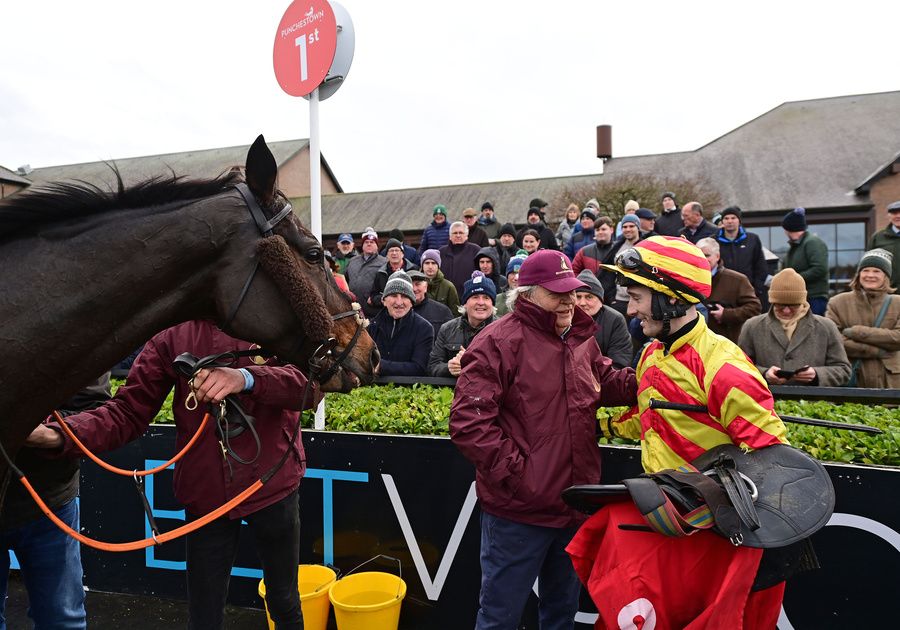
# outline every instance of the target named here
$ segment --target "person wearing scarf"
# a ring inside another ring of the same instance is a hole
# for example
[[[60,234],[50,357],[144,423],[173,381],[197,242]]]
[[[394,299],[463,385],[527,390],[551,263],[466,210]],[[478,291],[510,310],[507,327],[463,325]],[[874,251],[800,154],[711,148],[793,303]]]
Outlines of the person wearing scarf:
[[[786,268],[774,276],[769,291],[770,308],[768,312],[754,317],[746,321],[740,333],[738,344],[753,362],[770,385],[787,385],[835,387],[846,385],[850,376],[850,366],[838,328],[833,321],[811,312],[805,282],[802,276],[792,268]]]
[[[858,387],[871,388],[900,388],[900,297],[894,296],[895,289],[890,286],[893,255],[885,249],[877,248],[864,253],[850,285],[851,291],[837,295],[829,301],[825,316],[835,323],[841,333],[843,345],[852,364],[851,384]]]

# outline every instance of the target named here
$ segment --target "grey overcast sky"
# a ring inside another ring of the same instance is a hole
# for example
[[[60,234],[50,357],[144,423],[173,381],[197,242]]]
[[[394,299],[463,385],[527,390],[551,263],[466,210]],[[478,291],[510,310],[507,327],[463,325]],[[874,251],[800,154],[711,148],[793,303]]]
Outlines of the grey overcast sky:
[[[355,60],[343,88],[320,105],[322,152],[347,192],[592,173],[602,169],[595,155],[595,125],[612,124],[614,156],[693,150],[784,102],[900,89],[896,47],[900,5],[882,0],[714,2],[710,1],[528,1],[340,0],[353,19],[356,36]],[[309,135],[308,102],[282,93],[273,75],[273,37],[288,0],[156,0],[152,2],[34,0],[4,3],[0,28],[0,165],[14,170],[25,163],[37,167],[247,144],[260,132],[270,140],[305,138]]]

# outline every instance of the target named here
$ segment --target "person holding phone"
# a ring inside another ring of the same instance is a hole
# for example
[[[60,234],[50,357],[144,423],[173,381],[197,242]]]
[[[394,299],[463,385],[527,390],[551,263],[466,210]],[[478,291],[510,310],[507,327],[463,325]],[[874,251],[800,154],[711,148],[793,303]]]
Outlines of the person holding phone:
[[[745,321],[737,343],[751,359],[770,385],[814,385],[832,387],[845,385],[850,376],[850,364],[836,325],[827,318],[812,313],[808,302],[805,282],[802,276],[792,268],[786,268],[774,276],[769,291],[770,310]]]

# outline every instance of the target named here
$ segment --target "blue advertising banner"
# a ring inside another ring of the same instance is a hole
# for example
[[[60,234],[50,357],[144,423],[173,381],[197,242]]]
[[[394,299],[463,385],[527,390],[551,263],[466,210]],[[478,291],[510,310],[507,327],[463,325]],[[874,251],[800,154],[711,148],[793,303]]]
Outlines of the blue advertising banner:
[[[302,563],[331,564],[345,572],[380,553],[400,560],[408,591],[402,607],[400,628],[454,629],[473,627],[480,581],[478,507],[474,489],[474,470],[446,438],[305,431],[303,435],[309,470],[301,485]],[[892,499],[900,490],[900,470],[829,464],[828,469],[837,491],[837,507],[829,525],[813,537],[823,569],[796,577],[788,583],[779,630],[881,626],[885,612],[895,600],[900,563],[900,510]],[[84,549],[85,584],[92,589],[184,599],[184,543],[176,541],[139,552],[113,554]],[[150,536],[133,481],[102,472],[94,464],[84,463],[82,495],[82,528],[89,537],[118,542]],[[174,428],[156,425],[139,441],[105,456],[108,461],[123,468],[149,468],[166,460],[174,451]],[[261,573],[249,535],[241,544],[231,583],[229,602],[242,606],[263,607],[257,591]],[[147,496],[160,528],[165,531],[183,524],[184,514],[172,495],[170,470],[147,481]],[[603,447],[603,477],[609,484],[640,472],[639,451],[631,448]],[[575,622],[579,630],[592,628],[597,615],[585,594]],[[536,597],[531,598],[521,627],[536,628]],[[396,563],[387,562],[365,570],[397,572]]]

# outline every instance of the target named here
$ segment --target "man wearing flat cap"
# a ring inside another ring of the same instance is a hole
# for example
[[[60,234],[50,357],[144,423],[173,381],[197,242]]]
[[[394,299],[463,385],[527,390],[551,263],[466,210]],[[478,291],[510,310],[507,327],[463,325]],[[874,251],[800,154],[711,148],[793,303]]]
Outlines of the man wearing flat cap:
[[[562,502],[561,492],[571,484],[598,484],[600,476],[600,454],[596,436],[598,406],[633,404],[637,391],[633,369],[615,370],[593,339],[595,327],[591,318],[575,305],[575,291],[584,285],[572,271],[568,258],[559,251],[538,250],[523,261],[512,312],[481,331],[463,355],[450,416],[451,440],[476,469],[476,490],[481,507],[481,591],[475,629],[516,628],[536,580],[539,594],[538,610],[542,628],[572,628],[581,586],[564,549],[585,517]]]
[[[485,231],[478,223],[478,212],[473,208],[465,208],[462,214],[462,220],[468,228],[468,242],[476,244],[480,248],[489,246],[489,240]]]
[[[657,235],[655,228],[656,221],[658,217],[651,209],[642,207],[637,209],[634,214],[640,219],[640,228],[643,238],[648,238]]]

